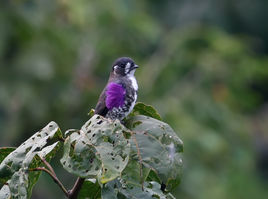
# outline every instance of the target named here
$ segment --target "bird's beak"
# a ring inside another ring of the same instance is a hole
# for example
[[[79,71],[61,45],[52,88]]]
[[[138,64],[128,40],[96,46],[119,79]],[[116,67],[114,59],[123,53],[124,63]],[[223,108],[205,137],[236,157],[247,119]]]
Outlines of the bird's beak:
[[[140,67],[137,65],[135,65],[131,67],[129,71],[130,73],[130,71],[134,71],[134,73],[136,69]]]

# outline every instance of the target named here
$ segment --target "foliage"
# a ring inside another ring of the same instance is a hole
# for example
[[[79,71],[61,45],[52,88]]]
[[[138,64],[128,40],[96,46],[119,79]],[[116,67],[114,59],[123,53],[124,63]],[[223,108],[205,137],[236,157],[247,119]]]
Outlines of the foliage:
[[[103,199],[107,199],[114,198],[112,199],[121,198],[139,198],[150,199],[154,198],[167,199],[174,199],[174,197],[170,194],[165,195],[161,192],[160,185],[156,182],[145,182],[145,185],[143,189],[141,187],[134,184],[128,184],[117,181],[112,181],[114,182],[107,183],[102,190]]]
[[[180,154],[183,150],[182,146],[182,142],[177,136],[173,130],[165,123],[147,116],[139,115],[131,117],[128,121],[127,127],[131,129],[135,134],[132,135],[133,139],[132,146],[134,153],[132,151],[132,156],[136,162],[142,161],[142,165],[149,168],[157,174],[158,179],[162,179],[158,183],[164,183],[167,187],[168,190],[170,190],[178,185],[180,179],[179,176],[182,164],[182,160]],[[137,110],[140,106],[136,107]],[[155,116],[159,117],[157,114]]]
[[[187,149],[184,153],[184,166],[183,179],[179,187],[171,191],[176,198],[202,199],[212,198],[223,199],[227,198],[262,199],[268,195],[267,182],[268,111],[267,107],[268,95],[268,51],[267,0],[250,1],[246,0],[197,1],[181,0],[152,0],[144,1],[114,0],[92,1],[78,0],[74,1],[56,0],[1,1],[0,12],[0,146],[18,146],[34,132],[53,118],[65,132],[70,126],[78,130],[87,119],[86,113],[89,107],[94,107],[101,91],[106,84],[112,61],[121,56],[131,56],[140,67],[136,72],[139,87],[138,100],[152,105],[157,108],[163,120],[168,122],[180,135]],[[41,175],[40,180],[33,192],[33,198],[41,198],[45,192],[48,198],[61,197],[62,193],[45,175]],[[66,188],[73,184],[74,179],[63,172],[58,156],[52,162],[59,177],[66,182]],[[157,176],[149,175],[153,181],[158,181]],[[143,167],[143,173],[149,172]]]
[[[6,155],[6,157],[1,161],[0,168],[1,190],[0,192],[1,198],[9,198],[10,196],[13,198],[30,198],[33,186],[39,178],[40,172],[28,172],[32,169],[39,167],[42,163],[42,159],[50,160],[54,156],[60,145],[59,141],[52,144],[48,144],[54,139],[58,140],[62,137],[61,132],[59,128],[55,122],[51,122],[44,128],[36,133],[17,148],[15,150],[11,149],[3,148],[0,150],[1,156]],[[7,151],[10,152],[7,156]]]
[[[100,182],[103,184],[112,180],[120,176],[121,173],[128,163],[129,157],[130,146],[129,142],[124,135],[127,130],[119,121],[112,122],[105,119],[100,116],[95,115],[82,126],[81,130],[67,132],[67,135],[70,134],[66,139],[64,148],[65,152],[61,162],[64,168],[69,172],[84,178],[96,178],[99,174]]]
[[[132,113],[131,115],[133,116],[134,115],[143,115],[148,116],[154,118],[158,120],[162,120],[160,116],[155,110],[152,106],[143,104],[144,103],[136,103],[135,108]]]
[[[98,115],[94,115],[82,126],[81,130],[69,130],[65,133],[64,144],[64,152],[61,162],[64,169],[78,177],[87,179],[82,186],[81,191],[78,196],[80,198],[101,198],[105,199],[112,198],[175,198],[168,192],[179,184],[182,163],[181,154],[183,150],[183,146],[182,142],[168,124],[153,118],[160,118],[154,107],[139,103],[134,108],[133,112],[125,121],[126,127],[121,124],[119,120],[110,120]],[[56,153],[63,139],[60,131],[56,123],[52,122],[35,134],[16,149],[10,148],[1,148],[0,153],[1,160],[0,169],[1,185],[0,196],[3,198],[30,198],[32,189],[39,177],[41,169],[51,175],[48,171],[39,167],[44,164],[52,174],[53,179],[59,183],[51,166],[47,163]],[[149,113],[151,117],[138,114],[142,112]],[[73,197],[68,192],[64,191],[70,199]],[[165,188],[160,186],[165,183]],[[154,179],[158,181],[151,181]]]

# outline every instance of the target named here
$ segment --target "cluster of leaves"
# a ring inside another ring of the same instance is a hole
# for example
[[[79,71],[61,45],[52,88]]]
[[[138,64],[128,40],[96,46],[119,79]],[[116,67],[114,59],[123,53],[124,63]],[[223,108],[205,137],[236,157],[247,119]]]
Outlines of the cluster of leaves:
[[[128,118],[126,118],[123,125],[117,120],[113,121],[98,115],[94,115],[84,124],[80,130],[68,130],[63,138],[61,131],[55,122],[50,123],[40,131],[36,133],[30,138],[17,148],[0,148],[0,174],[1,184],[0,197],[4,199],[11,198],[30,198],[32,189],[40,174],[40,168],[45,166],[49,167],[47,163],[56,153],[62,145],[60,141],[64,140],[64,152],[61,162],[64,169],[78,177],[86,179],[79,194],[78,198],[101,198],[105,199],[116,198],[175,198],[169,192],[179,184],[181,168],[182,164],[181,153],[183,149],[183,143],[169,125],[161,121],[158,113],[150,106],[138,103]]]
[[[32,188],[37,181],[40,175],[40,171],[34,172],[28,172],[42,165],[43,163],[42,159],[50,160],[53,157],[60,146],[59,140],[63,138],[60,130],[58,126],[55,122],[50,122],[47,126],[40,131],[36,133],[23,143],[17,148],[1,148],[0,151],[1,162],[0,167],[0,183],[1,189],[0,194],[0,198],[10,198],[12,195],[12,198],[26,198],[31,195]]]
[[[17,145],[31,136],[34,131],[51,118],[57,121],[62,129],[81,127],[81,121],[86,121],[86,114],[81,114],[90,106],[94,106],[101,91],[106,82],[112,61],[119,56],[130,56],[141,66],[136,74],[141,92],[138,97],[141,101],[149,102],[157,108],[163,118],[178,132],[181,128],[184,142],[187,147],[183,183],[173,193],[176,198],[198,199],[207,198],[225,199],[229,197],[246,199],[261,198],[268,194],[266,156],[267,144],[263,141],[267,140],[268,110],[263,108],[268,101],[268,58],[267,54],[268,40],[268,26],[261,22],[268,18],[267,0],[249,1],[239,1],[221,0],[221,7],[217,1],[206,0],[200,1],[175,0],[167,1],[124,1],[120,0],[108,1],[87,1],[83,0],[69,1],[58,0],[20,1],[1,1],[0,14],[0,146]],[[40,191],[34,193],[37,198],[45,191],[50,199],[50,193],[61,195],[49,180],[41,179],[46,186],[42,186]],[[59,173],[59,177],[67,182],[67,176]],[[261,133],[267,138],[257,137]],[[261,125],[256,125],[256,117]],[[259,173],[263,182],[257,177]],[[264,112],[259,116],[259,110]]]

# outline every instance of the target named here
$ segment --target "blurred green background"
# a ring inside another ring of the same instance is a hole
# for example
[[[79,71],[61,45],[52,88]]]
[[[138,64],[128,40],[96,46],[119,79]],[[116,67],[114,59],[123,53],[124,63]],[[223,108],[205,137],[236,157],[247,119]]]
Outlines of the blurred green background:
[[[120,56],[131,56],[140,67],[135,74],[139,83],[139,94],[138,101],[153,105],[160,113],[165,121],[172,126],[184,142],[184,170],[181,184],[174,192],[175,198],[192,199],[238,199],[259,199],[268,198],[268,22],[268,0],[146,0],[104,0],[100,1],[78,0],[7,0],[0,3],[0,146],[17,146],[53,119],[58,123],[63,132],[70,128],[79,128],[88,118],[87,114],[90,108],[94,108],[98,97],[106,83],[113,61]],[[63,198],[63,194],[48,176],[43,173],[34,190],[33,198],[39,199],[52,198]],[[60,155],[53,163],[60,177],[67,186],[71,185],[74,179],[61,169],[59,163]]]

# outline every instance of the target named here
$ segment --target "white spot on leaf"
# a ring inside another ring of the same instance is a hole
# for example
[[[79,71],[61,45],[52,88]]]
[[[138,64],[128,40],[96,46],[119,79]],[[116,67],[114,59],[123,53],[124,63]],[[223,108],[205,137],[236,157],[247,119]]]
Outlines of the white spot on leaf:
[[[170,160],[172,161],[170,162],[173,162],[175,157],[175,149],[173,141],[170,145],[168,145],[169,152],[169,156],[168,154]]]

